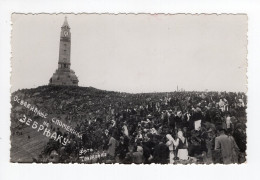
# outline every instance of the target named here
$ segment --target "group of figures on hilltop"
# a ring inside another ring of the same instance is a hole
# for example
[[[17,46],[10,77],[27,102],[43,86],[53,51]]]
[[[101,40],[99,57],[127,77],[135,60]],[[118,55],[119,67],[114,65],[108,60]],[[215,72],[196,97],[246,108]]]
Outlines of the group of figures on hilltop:
[[[99,107],[97,109],[89,107],[86,112],[89,116],[82,120],[73,120],[76,125],[75,130],[84,134],[81,139],[65,131],[52,125],[54,130],[66,137],[70,137],[70,143],[65,146],[56,141],[50,139],[42,152],[39,156],[36,162],[58,162],[67,163],[71,162],[84,163],[103,163],[144,164],[157,163],[161,164],[196,163],[208,164],[213,163],[221,163],[225,164],[245,162],[246,152],[246,104],[247,100],[244,93],[210,92],[183,92],[163,93],[141,94],[118,94],[106,92],[101,97],[102,91],[89,98],[91,98],[92,107]],[[95,153],[106,153],[105,157],[98,157],[82,161],[85,156],[90,156]],[[63,120],[67,123],[72,122],[67,117],[71,115],[66,115]],[[80,107],[82,102],[74,100]],[[55,109],[53,106],[48,108]]]

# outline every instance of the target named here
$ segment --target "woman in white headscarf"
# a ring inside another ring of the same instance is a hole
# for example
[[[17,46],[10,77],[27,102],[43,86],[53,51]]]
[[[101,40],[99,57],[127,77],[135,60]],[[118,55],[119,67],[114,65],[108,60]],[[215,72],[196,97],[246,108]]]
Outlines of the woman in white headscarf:
[[[188,160],[188,144],[187,139],[183,136],[183,132],[181,131],[178,132],[179,143],[178,148],[178,152],[177,157],[181,160]]]
[[[167,141],[166,145],[168,146],[169,150],[169,163],[172,164],[174,163],[174,154],[173,150],[178,146],[179,140],[178,138],[176,141],[175,141],[173,137],[169,134],[167,134],[166,137],[168,141]]]

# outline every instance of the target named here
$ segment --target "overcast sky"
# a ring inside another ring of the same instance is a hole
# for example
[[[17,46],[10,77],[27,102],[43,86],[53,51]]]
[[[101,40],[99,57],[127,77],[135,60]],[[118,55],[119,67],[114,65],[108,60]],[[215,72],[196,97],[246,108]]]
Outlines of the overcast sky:
[[[155,92],[175,91],[178,85],[179,89],[192,90],[241,91],[246,92],[247,42],[247,15],[241,15],[155,15],[143,14],[135,15],[129,14],[111,15],[105,14],[99,15],[95,14],[69,15],[68,22],[71,28],[71,67],[79,78],[79,86],[91,86],[99,89],[129,92]],[[47,85],[52,75],[58,67],[60,29],[64,20],[65,14],[53,15],[25,15],[17,14],[12,16],[12,74],[11,78],[12,86],[11,92],[25,88],[33,88],[43,85]]]

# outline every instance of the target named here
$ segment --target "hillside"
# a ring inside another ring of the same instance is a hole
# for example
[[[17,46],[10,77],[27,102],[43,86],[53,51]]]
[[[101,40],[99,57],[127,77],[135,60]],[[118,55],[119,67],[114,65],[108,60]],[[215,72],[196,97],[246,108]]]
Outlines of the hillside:
[[[11,94],[11,105],[12,103],[11,115],[11,162],[32,162],[32,158],[37,158],[45,146],[49,139],[25,124],[21,123],[18,119],[22,118],[25,115],[33,120],[36,120],[39,124],[45,121],[50,123],[52,118],[55,117],[61,119],[66,118],[66,123],[70,123],[70,125],[76,127],[77,121],[86,118],[87,113],[98,111],[112,103],[110,101],[112,97],[113,100],[120,99],[127,94],[125,93],[120,93],[104,91],[89,87],[74,87],[43,86],[36,88],[19,90]],[[46,119],[36,115],[25,106],[15,101],[17,97],[27,103],[38,108],[39,110],[48,114]],[[83,113],[86,116],[82,116]]]
[[[164,137],[166,132],[175,133],[176,128],[170,126],[170,117],[174,123],[172,125],[184,126],[190,129],[194,128],[192,123],[185,122],[185,115],[190,114],[191,118],[191,122],[199,115],[203,122],[204,130],[214,129],[224,122],[225,113],[229,113],[232,117],[232,123],[245,130],[246,116],[245,112],[247,99],[244,93],[220,92],[191,92],[147,93],[134,94],[100,90],[90,87],[56,86],[41,86],[37,88],[19,90],[11,94],[11,162],[79,162],[80,148],[93,149],[93,152],[98,153],[107,149],[108,137],[104,132],[115,133],[116,140],[120,138],[119,134],[122,134],[122,127],[126,125],[130,135],[129,140],[134,141],[138,132],[142,129],[143,135],[147,134],[149,128],[149,133],[156,131],[160,132],[160,136]],[[245,138],[241,138],[244,140],[237,140],[241,147],[241,149],[245,149]],[[219,108],[220,103],[229,105],[224,109]],[[178,114],[182,115],[179,124],[177,124]],[[59,158],[55,159],[58,155],[51,152],[59,153]],[[66,156],[62,157],[65,152]]]
[[[57,86],[42,86],[32,89],[23,89],[12,93],[11,98],[12,109],[11,110],[11,142],[12,146],[11,151],[11,162],[31,162],[32,158],[37,158],[37,157],[43,149],[49,139],[25,124],[20,122],[19,119],[25,115],[33,121],[37,121],[40,125],[44,122],[51,123],[51,119],[55,117],[75,128],[80,122],[86,119],[104,119],[109,118],[109,109],[120,109],[124,107],[130,107],[134,104],[140,104],[148,98],[152,96],[152,94],[132,94],[101,90],[90,87]],[[27,106],[29,104],[35,107],[40,111],[48,114],[46,119],[39,116],[25,106],[21,105],[21,101],[25,101]],[[163,97],[166,93],[158,93],[156,94]],[[57,125],[54,124],[52,128],[57,128]],[[19,103],[15,100],[19,99]],[[62,127],[60,131],[64,131]]]

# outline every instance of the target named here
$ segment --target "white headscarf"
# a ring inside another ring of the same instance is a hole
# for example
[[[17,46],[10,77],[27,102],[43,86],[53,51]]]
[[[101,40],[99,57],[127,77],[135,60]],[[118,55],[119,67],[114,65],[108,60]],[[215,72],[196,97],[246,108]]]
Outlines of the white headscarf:
[[[123,127],[123,132],[128,138],[129,135],[127,126],[124,124]]]
[[[169,134],[167,134],[166,137],[169,141],[174,141],[173,137]]]
[[[182,113],[183,112],[179,111],[177,112],[177,116],[181,117]]]
[[[179,139],[176,139],[176,140],[169,134],[167,134],[166,137],[168,140],[169,141],[171,141],[175,147],[177,147],[179,143]]]

